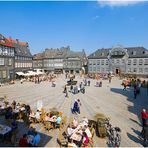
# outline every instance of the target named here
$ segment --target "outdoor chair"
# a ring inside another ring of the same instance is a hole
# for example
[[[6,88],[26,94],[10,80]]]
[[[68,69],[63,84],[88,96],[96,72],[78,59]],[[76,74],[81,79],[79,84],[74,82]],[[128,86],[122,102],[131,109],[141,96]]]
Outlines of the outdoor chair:
[[[44,124],[44,128],[49,131],[50,129],[54,129],[53,125],[51,124],[47,121],[45,121]]]
[[[58,137],[57,140],[60,145],[61,148],[61,146],[64,147],[62,146],[67,147],[68,143],[68,139],[63,136],[62,131],[59,131]]]
[[[93,127],[93,123],[90,128],[90,133],[91,131],[92,136],[93,137],[89,138],[89,143],[90,147],[93,147],[94,141],[93,140],[95,133],[95,128]]]

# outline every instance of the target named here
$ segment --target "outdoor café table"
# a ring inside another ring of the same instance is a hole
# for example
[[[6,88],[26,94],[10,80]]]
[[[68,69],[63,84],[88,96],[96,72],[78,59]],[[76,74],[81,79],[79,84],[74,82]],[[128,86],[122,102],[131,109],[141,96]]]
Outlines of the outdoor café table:
[[[75,141],[81,141],[82,137],[81,133],[73,133],[71,137],[69,138]]]
[[[0,124],[0,134],[2,137],[3,139],[5,135],[11,132],[12,128],[11,130],[11,127],[4,125]]]
[[[25,111],[25,108],[20,106],[16,106],[17,111],[18,110]]]
[[[77,141],[80,141],[82,138],[82,131],[81,127],[83,126],[79,125],[78,126],[77,128],[73,130],[73,132],[70,137],[70,139]]]

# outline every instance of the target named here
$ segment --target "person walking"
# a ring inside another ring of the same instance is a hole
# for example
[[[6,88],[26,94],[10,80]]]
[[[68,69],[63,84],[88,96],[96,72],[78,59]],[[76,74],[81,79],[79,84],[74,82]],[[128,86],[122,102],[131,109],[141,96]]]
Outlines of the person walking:
[[[127,84],[126,86],[126,82],[124,82],[123,85],[124,86],[123,90],[126,90]]]
[[[137,97],[137,91],[138,93],[137,89],[137,85],[135,85],[134,88],[134,99],[138,98]]]
[[[148,117],[148,115],[146,111],[146,109],[142,109],[141,115],[142,121],[142,125],[143,129],[145,125],[146,127],[146,121]]]

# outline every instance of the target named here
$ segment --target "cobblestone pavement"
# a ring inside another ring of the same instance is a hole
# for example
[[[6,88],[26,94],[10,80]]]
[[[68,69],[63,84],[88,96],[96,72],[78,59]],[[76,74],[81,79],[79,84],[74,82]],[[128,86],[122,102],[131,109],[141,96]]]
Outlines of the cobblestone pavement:
[[[63,75],[60,75],[56,81],[56,87],[51,87],[51,82],[42,82],[39,84],[35,84],[32,82],[25,82],[21,85],[18,81],[17,84],[0,87],[0,96],[6,95],[9,101],[15,100],[19,102],[30,104],[31,108],[36,111],[37,101],[42,99],[44,108],[48,111],[54,107],[63,112],[64,115],[67,115],[69,121],[72,116],[75,116],[71,112],[71,107],[73,106],[74,100],[79,98],[82,104],[81,109],[81,115],[76,115],[80,120],[84,116],[92,120],[96,113],[102,113],[109,117],[113,126],[119,126],[122,131],[121,136],[122,140],[121,142],[121,146],[130,147],[138,147],[142,146],[142,141],[139,137],[141,130],[141,125],[140,112],[143,107],[148,109],[148,93],[145,89],[141,88],[141,94],[135,100],[133,97],[133,89],[129,88],[124,92],[121,84],[122,80],[114,77],[110,85],[107,80],[102,80],[103,86],[100,88],[94,86],[96,82],[95,80],[91,80],[91,87],[87,86],[85,95],[81,93],[74,95],[69,92],[69,98],[65,98],[65,94],[62,92],[67,80],[65,80]],[[58,146],[56,139],[58,135],[59,130],[52,130],[48,133],[44,131],[41,126],[36,126],[37,130],[45,135],[45,141],[47,141],[43,146]],[[101,138],[95,137],[94,145],[97,147],[107,147],[106,140]],[[77,76],[76,79],[79,83],[83,80]]]

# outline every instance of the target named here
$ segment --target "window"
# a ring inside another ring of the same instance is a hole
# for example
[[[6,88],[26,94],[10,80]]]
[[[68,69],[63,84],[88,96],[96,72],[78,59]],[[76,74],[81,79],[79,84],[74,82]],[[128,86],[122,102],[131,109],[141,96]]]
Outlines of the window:
[[[0,58],[0,65],[4,65],[4,58]]]
[[[106,61],[106,65],[110,64],[109,63],[107,59]]]
[[[125,62],[124,58],[123,60],[122,58],[122,64],[126,63]]]
[[[131,65],[131,60],[128,60],[128,65]]]
[[[92,65],[92,60],[89,60],[89,65]]]
[[[106,72],[109,72],[109,68],[106,68]]]
[[[101,65],[104,65],[104,60],[101,60]]]
[[[102,51],[101,56],[104,56],[104,53]]]
[[[128,68],[128,73],[132,72],[131,71],[131,68]]]
[[[114,63],[114,59],[112,59],[111,62]]]
[[[136,55],[136,51],[132,51],[132,55]]]
[[[137,65],[137,59],[133,59],[133,65]]]
[[[148,65],[148,59],[145,59],[144,61],[144,65]]]
[[[93,67],[93,71],[96,71],[96,67]]]
[[[6,73],[7,75],[6,71],[2,71],[2,77],[5,78],[6,78]]]
[[[137,72],[137,68],[134,68],[133,71],[135,74]]]
[[[139,73],[143,73],[143,68],[139,68]]]
[[[96,61],[93,61],[93,65],[96,65]]]
[[[100,65],[100,60],[97,60],[97,65]]]
[[[98,65],[97,70],[99,73],[100,71],[100,67]]]
[[[12,64],[12,59],[8,59],[8,65],[11,66]]]
[[[139,65],[143,65],[143,59],[139,59]]]
[[[101,68],[101,72],[104,73],[104,68]]]
[[[120,63],[119,59],[117,59],[116,62],[118,65]]]

